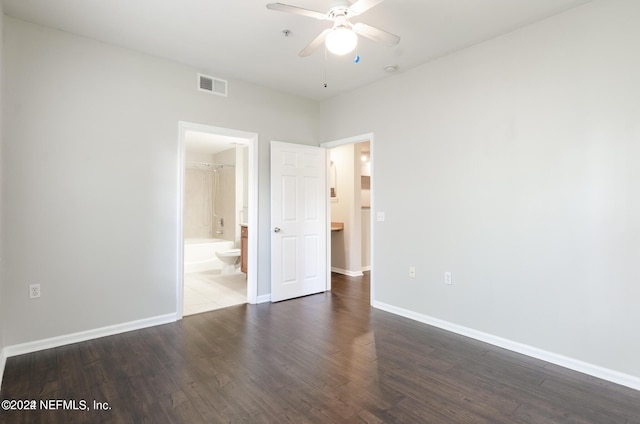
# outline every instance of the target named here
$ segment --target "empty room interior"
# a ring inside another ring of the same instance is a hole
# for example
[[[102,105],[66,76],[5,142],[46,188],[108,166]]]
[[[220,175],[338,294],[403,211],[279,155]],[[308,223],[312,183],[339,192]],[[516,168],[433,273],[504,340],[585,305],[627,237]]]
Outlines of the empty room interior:
[[[219,0],[173,1],[0,0],[0,422],[325,422],[640,423],[640,49],[639,0],[311,0],[231,2]]]

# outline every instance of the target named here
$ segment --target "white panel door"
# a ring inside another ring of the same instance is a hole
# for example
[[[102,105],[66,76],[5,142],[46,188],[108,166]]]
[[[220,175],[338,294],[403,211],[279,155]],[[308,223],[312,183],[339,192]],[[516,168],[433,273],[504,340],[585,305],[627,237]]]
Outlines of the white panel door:
[[[271,141],[271,277],[271,300],[275,302],[325,291],[327,282],[326,274],[327,270],[327,214],[326,207],[328,195],[326,185],[326,149],[317,147]]]

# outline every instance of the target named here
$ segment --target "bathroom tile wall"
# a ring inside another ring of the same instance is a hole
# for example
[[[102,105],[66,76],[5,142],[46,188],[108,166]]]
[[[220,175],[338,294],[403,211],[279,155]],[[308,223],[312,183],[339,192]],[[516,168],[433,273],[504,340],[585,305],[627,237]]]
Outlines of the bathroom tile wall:
[[[216,220],[222,218],[224,223],[223,227],[215,228],[218,230],[223,230],[223,234],[215,234],[214,238],[222,238],[226,240],[235,241],[236,237],[236,231],[240,232],[236,227],[236,203],[235,201],[236,191],[235,187],[236,183],[236,173],[235,169],[236,161],[236,147],[214,154],[214,162],[227,165],[234,165],[234,167],[226,166],[218,171],[220,176],[218,197],[219,201],[216,206],[215,211],[217,216]]]
[[[199,168],[193,168],[186,165],[185,172],[184,210],[184,238],[223,238],[229,240],[234,240],[235,218],[235,172],[233,167],[227,167],[219,169],[216,176],[213,171]],[[212,163],[233,164],[235,160],[235,147],[226,151],[214,155],[206,154],[197,154],[188,152],[185,156],[187,162],[205,162]],[[224,226],[219,227],[219,218],[223,218]],[[213,189],[216,184],[217,177],[217,191],[214,197]],[[223,234],[217,234],[218,230],[223,230]],[[226,153],[230,151],[234,154]]]

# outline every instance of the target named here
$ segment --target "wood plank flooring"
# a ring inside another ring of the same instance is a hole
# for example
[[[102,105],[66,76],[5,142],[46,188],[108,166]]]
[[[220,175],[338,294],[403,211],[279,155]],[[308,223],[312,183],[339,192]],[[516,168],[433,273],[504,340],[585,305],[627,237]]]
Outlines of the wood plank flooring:
[[[26,411],[1,411],[1,423],[360,423],[640,423],[640,392],[635,391],[371,308],[368,304],[369,278],[351,278],[333,274],[333,292],[272,304],[240,305],[188,317],[175,323],[20,356],[8,358],[1,393],[2,400],[62,400],[87,401],[88,411],[63,409]],[[94,410],[94,401],[108,403],[110,410]]]

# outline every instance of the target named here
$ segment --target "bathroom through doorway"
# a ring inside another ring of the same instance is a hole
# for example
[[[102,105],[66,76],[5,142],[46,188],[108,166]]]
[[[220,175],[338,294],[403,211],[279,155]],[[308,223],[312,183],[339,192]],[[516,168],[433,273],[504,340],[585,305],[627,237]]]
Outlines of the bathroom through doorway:
[[[180,164],[180,207],[179,244],[182,248],[178,280],[178,303],[177,308],[180,317],[243,303],[255,303],[257,295],[256,266],[257,245],[255,236],[257,220],[253,211],[257,204],[257,174],[255,170],[257,147],[257,134],[203,125],[181,122],[179,142]]]

